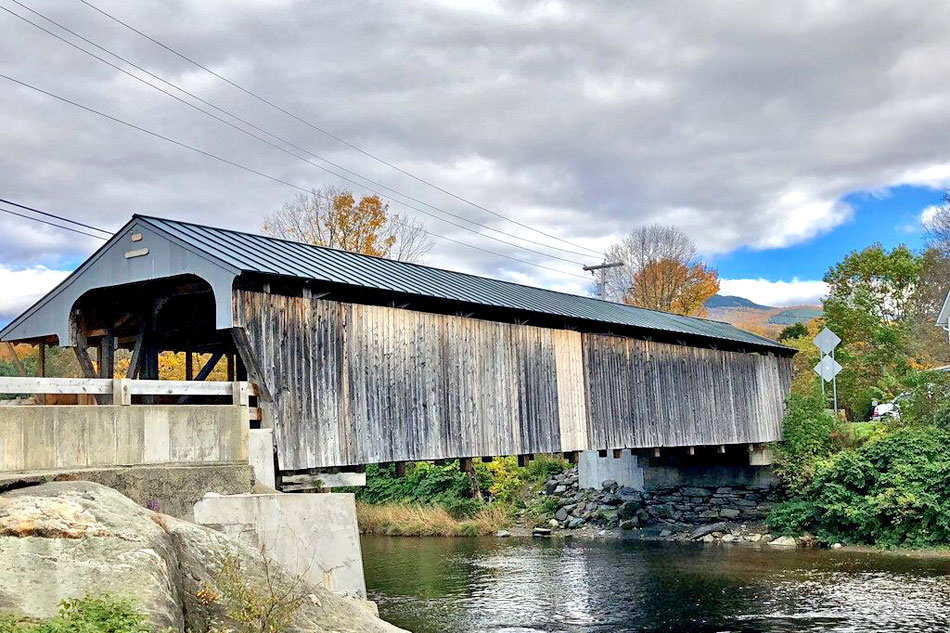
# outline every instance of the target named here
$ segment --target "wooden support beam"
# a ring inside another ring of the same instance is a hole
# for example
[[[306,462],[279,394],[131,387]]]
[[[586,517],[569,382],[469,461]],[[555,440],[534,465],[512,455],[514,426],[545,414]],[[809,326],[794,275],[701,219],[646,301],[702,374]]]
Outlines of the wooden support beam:
[[[608,454],[608,453],[607,449],[602,449],[598,450],[598,456],[601,458],[606,458]]]
[[[143,321],[136,335],[134,345],[126,378],[130,379],[134,379],[140,372],[143,356],[143,350],[146,327],[146,323]]]
[[[661,452],[660,448],[654,448],[654,456],[655,458],[659,458],[661,456]]]
[[[38,346],[39,374],[40,377],[46,377],[46,355],[47,347],[45,342],[41,342]]]
[[[530,461],[534,458],[534,454],[522,454],[518,456],[518,467],[526,467]]]
[[[194,355],[190,349],[185,352],[185,380],[194,380]]]
[[[579,461],[579,451],[571,451],[563,453],[563,457],[571,464],[577,464]]]
[[[109,332],[100,339],[98,346],[98,369],[99,377],[104,378],[114,378],[114,363],[115,341],[114,333]]]
[[[81,344],[77,345],[73,348],[83,374],[87,378],[94,378],[98,376],[94,366],[85,343],[86,343],[84,336]]]
[[[469,457],[459,458],[459,467],[461,472],[469,473],[474,472],[474,466],[473,459]]]
[[[193,376],[195,381],[205,381],[213,371],[221,359],[224,354],[220,351],[212,354],[208,361],[202,366],[197,375]]]
[[[223,352],[214,352],[195,377],[194,378],[193,382],[202,382],[206,380],[220,360],[223,355]],[[186,396],[179,397],[178,404],[188,404],[191,400],[191,396]]]
[[[246,331],[242,328],[236,327],[231,329],[232,335],[237,352],[241,359],[248,374],[248,378],[257,386],[259,398],[266,402],[272,402],[273,398],[266,383],[264,375],[260,369],[255,356],[249,342]]]
[[[623,453],[623,449],[613,449],[612,453],[614,459],[619,459],[622,457]]]
[[[235,379],[235,359],[233,354],[229,353],[227,355],[227,365],[226,369],[227,373],[227,380],[233,382]]]
[[[695,448],[694,446],[690,446],[689,448],[688,446],[688,454],[691,455],[695,455]]]
[[[403,461],[395,462],[395,470],[396,476],[401,477],[405,477],[407,470],[407,462]]]

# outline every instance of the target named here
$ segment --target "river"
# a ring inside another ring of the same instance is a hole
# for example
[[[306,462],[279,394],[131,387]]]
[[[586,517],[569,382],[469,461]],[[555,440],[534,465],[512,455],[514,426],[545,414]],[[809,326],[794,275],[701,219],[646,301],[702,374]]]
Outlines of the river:
[[[526,633],[543,632],[586,633],[675,631],[690,632],[800,632],[949,631],[950,625],[950,564],[949,558],[911,558],[886,553],[819,550],[782,550],[713,544],[564,540],[364,537],[362,544],[369,595],[378,603],[382,618],[415,633]]]

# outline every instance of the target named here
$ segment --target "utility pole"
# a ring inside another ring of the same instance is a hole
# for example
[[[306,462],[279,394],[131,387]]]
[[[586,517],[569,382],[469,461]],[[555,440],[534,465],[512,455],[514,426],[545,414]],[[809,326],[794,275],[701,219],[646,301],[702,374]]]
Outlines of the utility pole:
[[[598,291],[598,299],[605,299],[606,285],[606,269],[620,267],[624,265],[624,262],[609,262],[605,261],[600,264],[587,266],[583,266],[583,270],[593,273],[599,272]]]

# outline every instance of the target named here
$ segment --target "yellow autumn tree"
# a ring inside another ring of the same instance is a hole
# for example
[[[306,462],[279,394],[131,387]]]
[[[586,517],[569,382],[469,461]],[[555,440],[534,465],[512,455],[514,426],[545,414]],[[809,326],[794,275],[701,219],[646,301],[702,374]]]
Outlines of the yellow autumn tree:
[[[432,246],[428,233],[420,222],[390,212],[390,206],[378,196],[363,196],[358,201],[352,192],[328,186],[305,195],[301,194],[266,217],[262,228],[264,233],[272,236],[370,255],[409,261],[418,261]]]
[[[704,306],[705,301],[717,293],[719,289],[719,282],[717,272],[701,263],[687,263],[674,259],[666,258],[648,262],[634,274],[633,280],[624,298],[624,302],[630,305],[684,315],[705,316],[706,312]]]

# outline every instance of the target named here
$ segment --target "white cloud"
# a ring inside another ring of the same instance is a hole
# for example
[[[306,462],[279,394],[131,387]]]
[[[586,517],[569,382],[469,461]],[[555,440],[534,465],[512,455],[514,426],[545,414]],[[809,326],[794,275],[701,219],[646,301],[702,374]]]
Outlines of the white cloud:
[[[920,219],[920,224],[925,228],[929,226],[937,212],[942,208],[936,205],[931,205],[922,210],[919,217]]]
[[[764,279],[720,279],[720,294],[743,297],[757,303],[772,306],[786,306],[818,303],[828,292],[827,284],[819,280],[802,280],[794,278],[790,281],[771,281]]]
[[[8,321],[18,315],[44,295],[68,275],[70,271],[52,270],[42,266],[18,270],[0,266],[0,323]]]
[[[684,0],[673,13],[665,2],[587,3],[427,0],[405,3],[366,3],[244,0],[238,12],[227,2],[134,3],[102,0],[102,7],[328,131],[486,207],[588,248],[602,249],[608,239],[650,222],[679,223],[707,256],[747,248],[780,248],[808,241],[850,221],[854,212],[840,200],[849,193],[912,184],[941,188],[950,184],[945,103],[950,102],[950,11],[925,11],[899,0],[864,3],[811,2],[722,4]],[[0,79],[0,173],[5,174],[5,197],[105,227],[119,227],[135,211],[258,231],[262,216],[294,195],[295,190],[140,134]],[[10,75],[300,186],[349,185],[216,122],[82,54],[8,15],[0,50]],[[312,152],[452,213],[531,239],[571,249],[422,184],[256,102],[78,3],[43,3],[42,11],[71,29]],[[0,267],[45,264],[53,269],[90,252],[95,243],[0,216]],[[512,267],[529,283],[576,288],[584,282],[439,240],[429,263],[512,279]],[[577,273],[580,264],[547,259],[426,217],[429,230],[511,256]],[[393,195],[393,210],[416,215]],[[598,258],[561,253],[584,264]]]

